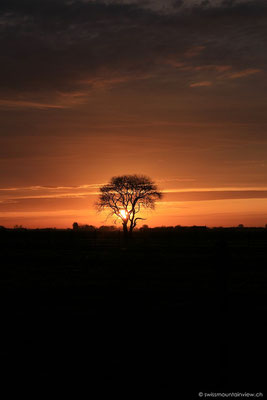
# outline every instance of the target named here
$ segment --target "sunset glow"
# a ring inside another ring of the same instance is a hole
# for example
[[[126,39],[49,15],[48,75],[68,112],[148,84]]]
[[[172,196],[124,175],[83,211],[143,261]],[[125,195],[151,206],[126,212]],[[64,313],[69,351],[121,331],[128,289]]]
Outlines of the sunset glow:
[[[127,210],[121,209],[119,213],[121,218],[124,220],[127,220],[129,218],[129,214]]]
[[[148,225],[188,225],[229,226],[242,223],[249,226],[264,226],[267,222],[267,141],[266,90],[265,86],[267,57],[262,49],[266,48],[266,28],[267,11],[260,0],[202,2],[197,0],[189,0],[185,2],[159,1],[143,3],[136,0],[124,2],[79,2],[79,12],[76,12],[75,3],[62,1],[58,7],[50,2],[40,14],[37,0],[31,10],[20,2],[6,2],[1,7],[3,14],[1,25],[4,39],[2,45],[0,112],[1,119],[0,150],[1,175],[0,180],[0,225],[11,227],[18,224],[28,227],[71,227],[73,222],[98,226],[108,223],[102,215],[97,214],[95,206],[99,188],[113,176],[124,174],[143,174],[153,178],[164,194],[163,202],[158,204],[154,213],[144,212]]]

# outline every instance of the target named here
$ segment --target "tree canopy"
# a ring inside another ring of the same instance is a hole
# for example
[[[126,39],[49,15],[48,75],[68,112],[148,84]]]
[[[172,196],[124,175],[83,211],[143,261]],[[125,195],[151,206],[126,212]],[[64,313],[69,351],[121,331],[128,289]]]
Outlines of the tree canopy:
[[[130,235],[136,226],[138,220],[145,219],[139,216],[142,209],[154,209],[156,201],[162,198],[162,194],[158,189],[156,184],[149,177],[142,175],[124,175],[112,177],[109,183],[100,187],[100,193],[97,205],[99,211],[109,210],[109,216],[116,216],[121,220],[125,236],[129,231]]]

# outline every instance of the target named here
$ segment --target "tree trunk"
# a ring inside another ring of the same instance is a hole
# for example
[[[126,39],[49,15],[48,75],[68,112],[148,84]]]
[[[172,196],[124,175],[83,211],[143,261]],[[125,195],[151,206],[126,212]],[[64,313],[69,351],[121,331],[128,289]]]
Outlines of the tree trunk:
[[[135,222],[134,215],[135,217],[135,212],[134,210],[132,218],[130,220],[129,233],[128,235],[130,239],[132,237],[132,233],[135,226]]]
[[[123,223],[123,230],[125,242],[128,238],[128,231],[127,224],[125,223]]]

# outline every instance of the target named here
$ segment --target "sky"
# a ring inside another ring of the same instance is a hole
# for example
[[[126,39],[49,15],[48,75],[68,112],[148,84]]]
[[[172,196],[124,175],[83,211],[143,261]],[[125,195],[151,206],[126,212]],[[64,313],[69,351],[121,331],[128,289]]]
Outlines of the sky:
[[[152,178],[164,194],[155,211],[144,213],[148,226],[186,225],[235,226],[242,223],[246,226],[264,226],[267,222],[267,82],[266,78],[267,56],[267,4],[265,0],[164,0],[145,1],[139,0],[118,1],[46,0],[1,0],[0,9],[0,225],[11,227],[18,225],[29,227],[71,227],[73,222],[98,226],[113,224],[105,216],[97,213],[95,205],[100,185],[107,183],[113,175],[142,174]]]

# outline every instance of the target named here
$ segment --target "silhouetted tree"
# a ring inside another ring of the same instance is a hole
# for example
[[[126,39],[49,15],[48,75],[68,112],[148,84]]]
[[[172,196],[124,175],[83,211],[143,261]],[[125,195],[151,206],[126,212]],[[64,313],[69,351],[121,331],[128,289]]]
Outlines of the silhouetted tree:
[[[144,224],[140,229],[140,231],[145,231],[149,230],[149,226],[146,224]]]
[[[124,237],[131,235],[133,230],[136,226],[138,220],[145,219],[136,215],[143,209],[154,209],[156,200],[161,199],[163,194],[158,189],[155,183],[148,177],[141,175],[124,175],[122,176],[118,176],[111,178],[110,183],[107,184],[100,187],[100,193],[97,205],[99,211],[110,210],[109,216],[117,216],[122,222]]]
[[[80,230],[89,232],[93,232],[97,229],[92,225],[89,225],[85,224],[87,225],[83,225],[79,227]]]
[[[74,222],[73,225],[73,230],[76,231],[79,229],[79,226],[77,222]]]

